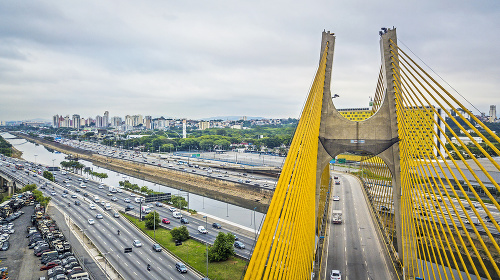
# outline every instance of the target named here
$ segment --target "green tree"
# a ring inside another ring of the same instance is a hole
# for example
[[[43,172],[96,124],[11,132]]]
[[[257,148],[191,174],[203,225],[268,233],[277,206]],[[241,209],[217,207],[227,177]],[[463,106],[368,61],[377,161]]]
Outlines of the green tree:
[[[25,191],[30,191],[32,192],[37,189],[37,188],[36,184],[29,184],[25,186],[21,189],[20,188],[20,193],[27,192]]]
[[[141,192],[143,193],[147,193],[149,189],[147,186],[142,186],[140,189]]]
[[[43,173],[43,177],[51,181],[54,181],[54,177],[52,173],[48,171],[44,171]]]
[[[180,227],[177,227],[171,230],[171,234],[174,240],[177,240],[184,241],[188,239],[189,239],[189,233],[185,225]]]
[[[145,226],[150,229],[157,228],[159,227],[160,220],[159,213],[155,211],[152,211],[152,212],[146,215],[145,218]]]
[[[172,195],[171,197],[171,201],[174,206],[180,209],[182,209],[187,208],[188,204],[184,197]]]
[[[233,244],[235,240],[235,236],[229,232],[226,234],[220,231],[217,236],[213,246],[209,250],[208,255],[209,261],[213,262],[226,261],[230,256],[234,255],[234,249]]]

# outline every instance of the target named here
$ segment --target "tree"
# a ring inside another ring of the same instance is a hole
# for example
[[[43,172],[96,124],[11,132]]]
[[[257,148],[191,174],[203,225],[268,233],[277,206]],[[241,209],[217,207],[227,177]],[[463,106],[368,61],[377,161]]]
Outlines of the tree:
[[[52,173],[48,171],[44,171],[43,173],[43,177],[51,181],[54,181],[54,177]]]
[[[189,239],[189,233],[185,225],[180,227],[177,227],[171,230],[171,232],[170,232],[174,240],[177,240],[184,241],[188,239]]]
[[[159,227],[160,220],[159,213],[155,211],[153,211],[145,216],[145,226],[150,229],[157,228]]]
[[[37,189],[37,188],[36,184],[29,184],[25,186],[20,190],[20,193],[27,192],[25,191],[30,191],[32,192]]]
[[[234,255],[234,251],[233,244],[235,240],[235,236],[230,233],[224,234],[223,232],[219,232],[217,236],[213,246],[209,250],[208,255],[209,261],[213,262],[226,261],[230,256]]]
[[[147,186],[142,186],[140,189],[141,192],[143,193],[147,193],[149,189]]]
[[[188,204],[184,197],[172,195],[171,197],[171,201],[174,206],[177,207],[182,210],[188,206]]]

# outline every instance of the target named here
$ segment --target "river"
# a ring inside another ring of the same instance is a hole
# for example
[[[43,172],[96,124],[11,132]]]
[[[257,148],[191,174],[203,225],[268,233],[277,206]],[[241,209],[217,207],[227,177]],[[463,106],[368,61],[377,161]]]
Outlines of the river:
[[[80,160],[79,162],[90,168],[94,171],[108,174],[108,178],[101,180],[104,184],[118,186],[119,181],[128,180],[132,183],[141,186],[146,186],[154,191],[169,192],[175,195],[182,195],[187,199],[189,195],[189,208],[204,213],[217,217],[220,219],[229,221],[250,229],[254,230],[254,216],[255,214],[256,228],[258,231],[265,214],[240,207],[235,205],[205,197],[199,195],[178,190],[167,186],[161,185],[133,177],[97,166],[88,161]],[[17,137],[8,133],[2,133],[1,136],[18,150],[23,152],[22,157],[25,160],[43,164],[47,166],[59,166],[60,161],[65,161],[65,154],[52,151],[41,145],[36,145],[23,139],[10,139]]]

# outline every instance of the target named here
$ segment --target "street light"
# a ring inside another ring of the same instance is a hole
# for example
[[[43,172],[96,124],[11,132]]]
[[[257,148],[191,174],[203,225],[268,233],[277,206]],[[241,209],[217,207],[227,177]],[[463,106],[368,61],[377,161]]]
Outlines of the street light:
[[[208,241],[206,241],[206,277],[208,280]],[[203,216],[204,219],[205,217],[205,230],[207,230],[207,216]]]

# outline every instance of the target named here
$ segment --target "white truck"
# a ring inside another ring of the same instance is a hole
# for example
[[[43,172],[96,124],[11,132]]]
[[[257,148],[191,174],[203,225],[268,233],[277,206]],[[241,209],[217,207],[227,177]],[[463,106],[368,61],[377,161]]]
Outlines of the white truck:
[[[342,222],[342,211],[340,210],[332,210],[332,223],[335,224],[341,224]]]
[[[149,206],[145,205],[146,206],[141,206],[141,209],[142,213],[147,214],[151,212],[151,208]]]

